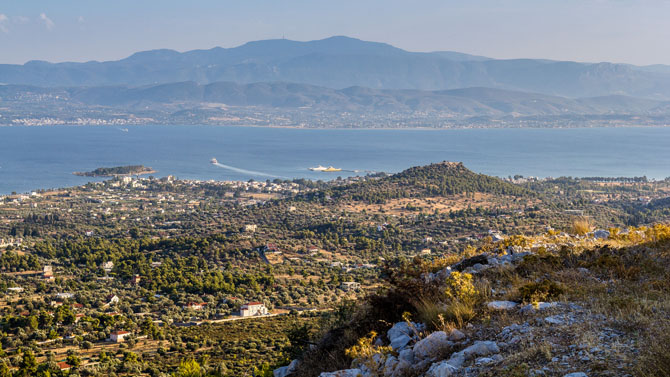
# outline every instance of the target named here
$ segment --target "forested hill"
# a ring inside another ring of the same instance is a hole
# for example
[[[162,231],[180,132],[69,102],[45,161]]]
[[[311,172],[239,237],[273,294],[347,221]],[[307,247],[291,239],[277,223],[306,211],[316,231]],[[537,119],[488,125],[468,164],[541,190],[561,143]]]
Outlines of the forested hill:
[[[472,193],[483,193],[516,196],[531,196],[535,194],[524,188],[504,181],[498,178],[475,173],[465,167],[461,162],[444,162],[410,168],[401,172],[384,178],[374,179],[335,188],[325,194],[336,200],[350,200],[376,204],[380,204],[390,199],[427,197],[436,196],[447,196]]]

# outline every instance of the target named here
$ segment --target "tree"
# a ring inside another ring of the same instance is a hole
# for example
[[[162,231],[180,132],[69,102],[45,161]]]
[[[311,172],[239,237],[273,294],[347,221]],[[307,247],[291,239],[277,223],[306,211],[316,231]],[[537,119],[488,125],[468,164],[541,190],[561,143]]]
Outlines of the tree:
[[[19,366],[19,370],[17,372],[16,376],[23,377],[35,376],[37,369],[37,364],[36,359],[32,351],[28,350],[23,350],[23,358]]]
[[[69,354],[65,362],[75,368],[80,366],[81,365],[81,361],[79,357],[78,356],[74,354]]]
[[[201,377],[203,373],[199,363],[193,359],[190,359],[181,361],[177,373],[173,376],[178,377]]]

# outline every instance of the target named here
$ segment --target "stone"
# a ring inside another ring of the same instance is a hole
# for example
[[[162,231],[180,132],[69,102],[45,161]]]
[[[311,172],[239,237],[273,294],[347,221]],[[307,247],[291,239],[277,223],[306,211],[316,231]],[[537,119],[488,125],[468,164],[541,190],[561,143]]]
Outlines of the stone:
[[[438,331],[432,333],[425,338],[419,341],[415,344],[413,349],[415,358],[421,360],[437,357],[443,354],[447,349],[454,344],[448,340],[447,334],[443,331]]]
[[[475,365],[488,365],[494,363],[494,361],[492,358],[486,357],[480,357],[475,360]]]
[[[400,336],[405,335],[409,336],[413,334],[413,331],[407,322],[398,322],[393,325],[387,332],[387,336],[390,341]]]
[[[519,305],[517,303],[510,301],[493,301],[488,303],[487,302],[487,307],[492,310],[510,310],[515,308]]]
[[[588,375],[586,373],[582,372],[574,372],[572,373],[566,374],[562,377],[588,377]]]
[[[273,376],[276,377],[285,377],[294,372],[300,362],[296,359],[295,359],[287,366],[285,366],[278,368],[273,371]]]
[[[465,361],[465,356],[463,351],[461,351],[452,354],[449,360],[447,360],[447,363],[457,368],[461,368]]]
[[[444,361],[441,362],[432,364],[427,373],[426,372],[426,377],[448,377],[454,375],[459,369]]]
[[[412,338],[406,335],[400,335],[392,340],[390,344],[390,345],[394,351],[395,350],[401,349],[408,345],[411,342]]]
[[[358,377],[362,375],[363,373],[361,369],[355,368],[356,369],[351,369],[343,370],[332,372],[323,372],[318,376],[321,377]]]
[[[398,360],[408,362],[406,363],[412,364],[414,361],[414,352],[412,349],[408,348],[403,350],[399,352],[398,356]]]
[[[529,314],[534,312],[538,310],[544,310],[557,307],[560,304],[556,302],[549,302],[551,303],[544,302],[540,302],[536,304],[529,304],[522,307],[519,311],[522,314]]]
[[[473,344],[462,351],[465,357],[469,358],[473,356],[487,356],[492,354],[496,354],[500,352],[500,350],[495,341],[477,341]]]
[[[564,324],[564,320],[557,316],[549,316],[544,319],[545,322],[549,324],[556,325],[560,325]]]
[[[387,331],[387,336],[391,344],[390,344],[393,350],[401,349],[406,346],[412,341],[412,337],[414,334],[414,330],[412,327],[413,325],[417,329],[418,325],[413,323],[411,327],[407,322],[399,322],[394,324],[392,328]]]
[[[594,238],[599,239],[608,239],[610,236],[610,232],[606,230],[600,229],[596,230],[593,233]]]
[[[406,376],[409,372],[412,366],[412,364],[407,362],[403,360],[399,360],[394,369],[391,375],[393,377],[401,377]]]
[[[458,341],[462,340],[466,338],[466,335],[462,332],[457,329],[453,329],[450,333],[448,339],[448,340],[453,341]]]
[[[384,367],[384,376],[392,376],[393,373],[399,361],[398,360],[395,356],[391,355],[386,360]]]

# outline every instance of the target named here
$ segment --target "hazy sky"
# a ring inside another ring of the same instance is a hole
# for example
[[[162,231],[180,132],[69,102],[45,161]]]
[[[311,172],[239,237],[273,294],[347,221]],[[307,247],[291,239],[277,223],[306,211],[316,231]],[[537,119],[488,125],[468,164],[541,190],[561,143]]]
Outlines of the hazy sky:
[[[502,58],[522,57],[585,61],[608,61],[638,64],[670,64],[670,0],[314,0],[0,0],[0,63],[21,63],[33,59],[56,61],[116,60],[137,51],[160,48],[172,48],[180,51],[218,46],[233,47],[251,40],[287,37],[296,40],[313,40],[335,35],[344,35],[367,40],[386,42],[411,51],[451,50]]]

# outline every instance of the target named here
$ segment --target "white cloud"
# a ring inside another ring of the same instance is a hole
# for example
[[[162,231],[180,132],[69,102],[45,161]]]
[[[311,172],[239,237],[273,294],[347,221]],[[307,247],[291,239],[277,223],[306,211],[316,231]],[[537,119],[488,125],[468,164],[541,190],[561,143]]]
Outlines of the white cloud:
[[[6,33],[10,32],[9,31],[6,25],[8,18],[5,14],[1,14],[0,12],[0,32]]]
[[[42,20],[48,30],[52,30],[54,28],[55,24],[45,13],[41,13],[40,16],[40,20]]]

